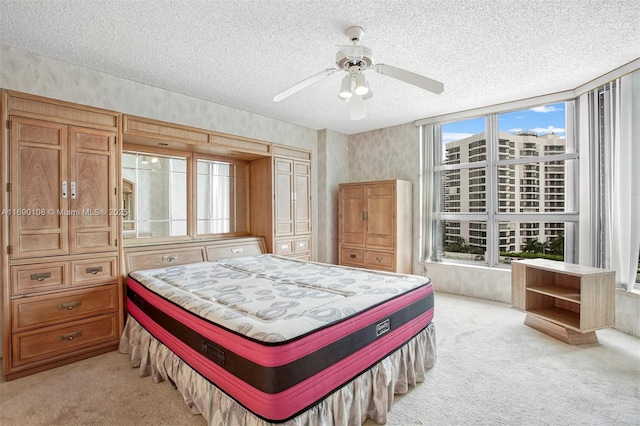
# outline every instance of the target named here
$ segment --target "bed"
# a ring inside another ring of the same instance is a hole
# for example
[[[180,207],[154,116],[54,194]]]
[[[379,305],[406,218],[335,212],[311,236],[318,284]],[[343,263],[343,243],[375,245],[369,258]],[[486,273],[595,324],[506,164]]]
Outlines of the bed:
[[[433,322],[433,291],[429,278],[302,261],[268,254],[251,254],[235,251],[233,257],[132,271],[128,274],[127,289],[128,317],[119,348],[144,375],[152,375],[156,381],[168,380],[180,391],[192,412],[202,414],[210,425],[325,424],[361,424],[368,418],[384,424],[395,393],[406,393],[410,387],[424,380],[426,371],[435,363],[435,330]]]

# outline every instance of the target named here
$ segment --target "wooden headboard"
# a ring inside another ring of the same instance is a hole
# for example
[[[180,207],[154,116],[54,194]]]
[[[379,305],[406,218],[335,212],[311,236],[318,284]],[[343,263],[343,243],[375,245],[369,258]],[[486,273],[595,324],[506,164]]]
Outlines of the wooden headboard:
[[[263,237],[243,237],[221,240],[162,244],[131,247],[124,247],[125,274],[138,270],[151,269],[197,262],[208,261],[234,257],[255,255],[266,253],[265,241]]]

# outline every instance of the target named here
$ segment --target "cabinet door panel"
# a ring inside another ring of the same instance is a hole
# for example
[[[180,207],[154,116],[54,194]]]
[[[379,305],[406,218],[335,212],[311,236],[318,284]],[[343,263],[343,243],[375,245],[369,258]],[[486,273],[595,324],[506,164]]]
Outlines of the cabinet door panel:
[[[115,134],[111,132],[105,131],[71,127],[70,132],[71,149],[70,153],[71,173],[70,180],[75,186],[75,191],[70,192],[70,204],[74,215],[70,216],[70,244],[72,253],[82,253],[112,251],[116,250],[115,241],[117,221],[116,186],[116,175],[114,150]]]
[[[367,230],[366,243],[367,247],[393,249],[394,245],[395,213],[395,209],[393,193],[393,189],[389,190],[384,190],[387,188],[372,188],[368,190],[367,201]]]
[[[11,120],[11,150],[11,181],[10,208],[12,213],[10,218],[12,258],[22,258],[64,254],[68,253],[67,235],[68,227],[68,200],[63,193],[63,184],[66,180],[67,170],[66,150],[67,140],[67,126],[60,124],[14,117]]]
[[[357,188],[345,188],[341,189],[340,202],[340,210],[341,214],[339,220],[341,243],[344,244],[359,246],[364,246],[365,242],[365,222],[364,217],[365,213],[364,202],[365,204],[364,190],[361,186]]]
[[[279,159],[275,159],[275,166],[276,173],[275,180],[275,236],[293,235],[294,231],[294,225],[293,218],[294,214],[293,207],[293,163],[291,160]]]
[[[311,233],[311,212],[310,189],[310,163],[305,163],[295,162],[294,194],[295,216],[295,234],[299,235]]]

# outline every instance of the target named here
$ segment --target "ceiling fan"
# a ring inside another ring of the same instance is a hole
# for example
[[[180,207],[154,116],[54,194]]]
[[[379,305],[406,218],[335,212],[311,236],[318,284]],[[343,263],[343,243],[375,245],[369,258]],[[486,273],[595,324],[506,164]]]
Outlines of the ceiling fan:
[[[336,64],[338,68],[329,68],[311,76],[274,96],[273,101],[278,102],[340,70],[347,72],[346,76],[342,79],[340,91],[338,96],[349,103],[350,115],[351,120],[358,120],[366,117],[365,100],[371,98],[373,94],[363,72],[369,69],[374,69],[379,73],[400,80],[436,94],[442,93],[444,89],[443,83],[393,66],[382,64],[374,64],[373,53],[369,48],[358,44],[364,33],[364,28],[357,26],[348,28],[345,32],[353,44],[349,45],[339,45],[339,50],[336,56]]]

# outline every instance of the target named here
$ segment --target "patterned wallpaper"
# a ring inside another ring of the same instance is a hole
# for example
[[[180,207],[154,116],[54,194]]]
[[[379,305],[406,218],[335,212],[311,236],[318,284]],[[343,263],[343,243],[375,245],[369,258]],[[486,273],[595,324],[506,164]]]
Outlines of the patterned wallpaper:
[[[319,175],[324,177],[319,181],[318,187],[317,206],[318,226],[317,230],[318,250],[318,261],[332,263],[338,263],[338,184],[349,181],[348,154],[348,136],[329,130],[320,130],[318,134],[318,153],[317,158]]]
[[[419,128],[412,123],[401,125],[349,136],[349,154],[348,169],[350,182],[397,179],[411,181],[413,193],[413,245],[414,273],[420,273],[422,269],[416,262],[419,256],[420,220],[420,155]]]

